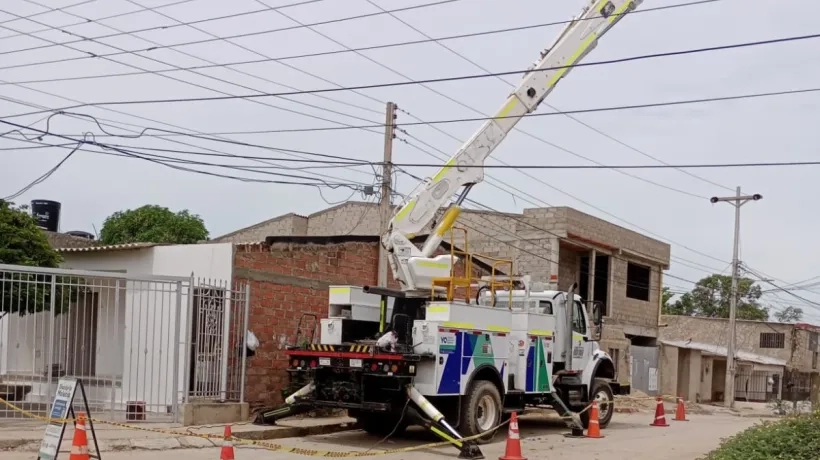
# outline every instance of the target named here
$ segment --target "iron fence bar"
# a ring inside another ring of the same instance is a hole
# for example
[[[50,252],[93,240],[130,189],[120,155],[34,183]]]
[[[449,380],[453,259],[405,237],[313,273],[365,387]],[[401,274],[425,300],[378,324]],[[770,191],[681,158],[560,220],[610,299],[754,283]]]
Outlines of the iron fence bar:
[[[243,325],[241,333],[242,341],[242,353],[240,369],[240,386],[239,390],[240,394],[240,403],[244,403],[245,393],[246,366],[247,360],[247,336],[249,316],[250,296],[250,283],[245,283],[244,296],[244,314]]]

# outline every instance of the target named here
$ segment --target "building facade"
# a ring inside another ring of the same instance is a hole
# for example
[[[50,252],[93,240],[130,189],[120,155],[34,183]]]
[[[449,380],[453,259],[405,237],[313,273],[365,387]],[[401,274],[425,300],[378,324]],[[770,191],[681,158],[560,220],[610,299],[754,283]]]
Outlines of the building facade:
[[[669,268],[670,245],[568,207],[526,209],[520,214],[464,210],[455,225],[467,230],[466,243],[462,232],[455,232],[451,243],[472,253],[513,260],[514,274],[526,274],[555,288],[566,290],[574,283],[578,283],[578,294],[589,300],[601,302],[605,307],[605,324],[601,346],[614,357],[620,381],[654,395],[658,390],[658,352],[657,344],[663,271]],[[215,242],[260,242],[269,237],[331,238],[352,235],[371,237],[364,255],[355,256],[355,266],[317,269],[314,273],[304,268],[296,270],[333,284],[357,284],[374,283],[377,264],[379,221],[379,206],[370,203],[348,202],[307,216],[291,213],[215,238]],[[280,248],[270,254],[264,263],[256,261],[265,270],[276,270],[284,256],[279,255]],[[324,314],[326,307],[326,293],[322,292],[311,298],[311,308]],[[316,262],[318,267],[342,261],[329,256],[322,256],[326,262]],[[298,321],[297,315],[290,317],[289,322]],[[238,259],[245,249],[238,249]],[[284,378],[283,371],[277,378]]]
[[[820,382],[818,364],[820,327],[804,324],[793,324],[759,321],[737,320],[736,325],[736,358],[735,399],[739,401],[764,402],[774,399],[804,401],[816,396]],[[725,392],[726,348],[729,334],[728,319],[663,315],[661,319],[662,373],[662,385],[665,394],[683,394],[688,400],[711,401],[722,401]]]

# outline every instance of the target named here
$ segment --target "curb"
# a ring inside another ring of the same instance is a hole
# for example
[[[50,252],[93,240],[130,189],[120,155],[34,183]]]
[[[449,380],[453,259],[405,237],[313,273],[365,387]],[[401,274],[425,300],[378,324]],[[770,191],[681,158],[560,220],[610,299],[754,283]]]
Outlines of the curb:
[[[101,452],[111,452],[137,450],[158,451],[180,449],[193,449],[221,447],[221,439],[208,439],[195,436],[171,436],[160,438],[142,438],[132,439],[126,438],[97,440]],[[359,426],[351,422],[339,422],[325,425],[286,427],[281,427],[268,430],[241,432],[234,433],[234,438],[257,441],[265,441],[288,438],[322,435],[354,430],[359,429]],[[12,439],[8,440],[0,440],[0,451],[29,452],[37,452],[40,447],[41,440],[21,439]],[[60,453],[69,452],[71,448],[71,440],[64,438],[60,448]],[[241,443],[235,443],[235,447],[241,447]]]

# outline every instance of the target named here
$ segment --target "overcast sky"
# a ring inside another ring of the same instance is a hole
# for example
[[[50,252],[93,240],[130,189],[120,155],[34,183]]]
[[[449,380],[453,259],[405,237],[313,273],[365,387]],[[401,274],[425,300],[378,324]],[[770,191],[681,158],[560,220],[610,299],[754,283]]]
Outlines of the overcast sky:
[[[366,0],[325,0],[274,11],[255,0],[193,0],[158,9],[181,0],[97,0],[23,20],[14,19],[76,4],[83,0],[3,0],[0,4],[0,67],[113,53],[118,55],[0,70],[0,117],[91,102],[241,95],[382,83],[483,73],[482,69],[435,43],[234,66],[152,74],[147,71],[276,58],[424,39],[423,33],[434,38],[566,20],[578,14],[584,2],[577,0],[462,0],[394,14],[422,34],[386,14],[313,27],[297,26],[381,11]],[[728,274],[732,251],[733,208],[725,203],[711,205],[707,197],[731,195],[736,185],[766,198],[742,207],[742,261],[785,285],[820,275],[815,239],[820,218],[816,215],[820,167],[710,169],[670,170],[489,170],[490,182],[521,190],[503,192],[486,182],[476,187],[470,198],[508,213],[535,206],[566,205],[672,243],[672,275],[693,282],[716,271]],[[590,114],[526,118],[496,151],[490,164],[593,164],[568,152],[605,164],[658,164],[639,151],[671,164],[818,160],[820,93]],[[63,203],[61,230],[98,230],[106,216],[120,210],[153,203],[202,215],[213,237],[289,212],[308,214],[350,197],[350,189],[324,189],[302,186],[242,182],[179,171],[146,161],[79,151],[49,178],[15,200],[50,199]],[[478,117],[496,111],[519,76],[449,82],[300,96],[186,103],[130,105],[75,109],[132,130],[152,127],[202,133],[325,127],[382,123],[385,100],[400,106],[398,122]],[[547,112],[807,88],[820,82],[820,40],[805,41],[574,69],[538,111]],[[584,62],[817,33],[817,22],[808,0],[751,1],[723,0],[706,4],[630,15],[605,36]],[[493,73],[525,69],[564,27],[554,26],[440,42]],[[378,161],[382,158],[383,136],[379,128],[222,136],[255,144]],[[413,146],[445,158],[480,126],[480,121],[426,126],[407,126],[395,146],[394,161],[401,163],[442,163]],[[60,161],[69,152],[61,147],[13,150],[35,145],[5,137],[0,143],[0,196],[11,195]],[[286,153],[178,136],[134,139],[98,137],[98,141],[132,146],[285,158]],[[327,182],[375,183],[371,167],[284,171],[301,175],[325,174]],[[94,123],[62,116],[51,119],[50,132],[78,137],[87,132],[104,134]],[[767,298],[777,310],[789,304],[803,307],[816,323],[819,309],[782,293]],[[188,159],[259,167],[249,160],[152,152]],[[291,30],[154,50],[148,48],[279,29]],[[430,0],[372,0],[385,10],[436,2]],[[295,180],[245,171],[197,167],[208,171],[272,180]],[[19,84],[9,82],[105,75],[115,73],[140,73],[128,76]],[[398,175],[398,191],[408,193],[416,183],[412,178]],[[188,22],[259,10],[266,11],[184,26]],[[687,281],[666,277],[675,291],[692,288]],[[7,119],[28,126],[46,114]],[[113,34],[117,36],[61,46],[44,46]],[[643,9],[684,2],[646,0]],[[270,7],[302,2],[295,0],[262,0]],[[796,293],[819,302],[820,295],[802,289]],[[430,175],[434,168],[412,168],[414,175]],[[67,140],[48,136],[43,142],[63,145]],[[133,35],[119,33],[174,25]],[[105,128],[111,133],[134,134],[117,128]]]

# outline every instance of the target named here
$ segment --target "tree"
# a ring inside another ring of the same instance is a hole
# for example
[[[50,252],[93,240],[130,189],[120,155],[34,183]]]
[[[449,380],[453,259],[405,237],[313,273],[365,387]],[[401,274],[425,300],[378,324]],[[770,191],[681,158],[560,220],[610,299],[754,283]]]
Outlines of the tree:
[[[787,323],[795,323],[801,321],[804,313],[802,308],[798,307],[789,306],[781,310],[774,313],[775,318],[778,322]]]
[[[191,214],[187,209],[175,213],[167,208],[154,205],[146,205],[136,209],[116,212],[110,216],[104,221],[100,234],[100,241],[105,244],[118,244],[140,242],[183,244],[195,243],[208,238],[208,232],[202,219],[197,215]]]
[[[0,200],[0,263],[6,264],[52,268],[56,268],[62,261],[61,255],[51,247],[45,233],[38,228],[36,220],[27,212],[27,206],[16,206],[12,203]],[[52,295],[56,294],[55,304],[60,310],[68,304],[68,299],[72,297],[72,289],[63,289],[63,281],[56,287],[60,277],[54,280],[56,288],[52,290],[52,275],[9,270],[0,272],[0,317],[12,312],[22,315],[50,309]]]
[[[728,318],[731,294],[731,276],[715,274],[699,280],[692,291],[685,294],[666,310],[665,313],[675,315],[700,316],[718,318]],[[737,288],[737,310],[736,315],[737,319],[758,320],[767,320],[769,315],[768,308],[761,305],[758,301],[762,293],[760,286],[754,285],[755,281],[749,278],[739,278]]]
[[[673,298],[675,294],[671,292],[670,287],[663,287],[661,292],[662,300],[662,310],[663,314],[675,314],[670,312],[673,308],[674,304],[671,303],[671,299]]]

